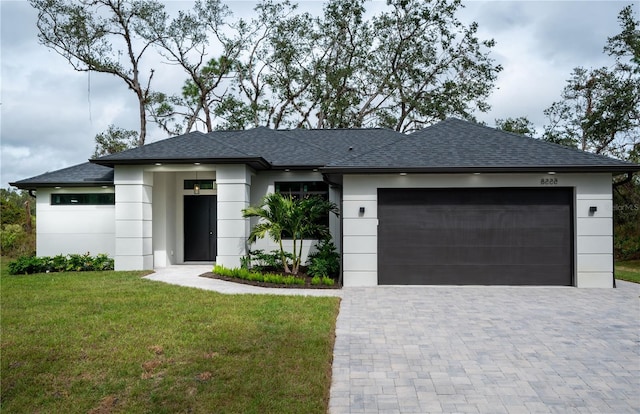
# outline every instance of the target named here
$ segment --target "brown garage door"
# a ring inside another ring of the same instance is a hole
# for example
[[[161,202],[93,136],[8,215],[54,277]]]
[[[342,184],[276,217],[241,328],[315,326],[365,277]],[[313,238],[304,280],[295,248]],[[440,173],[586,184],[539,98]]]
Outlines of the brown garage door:
[[[382,285],[394,284],[515,285],[572,285],[573,229],[572,223],[573,195],[571,188],[522,189],[518,188],[485,188],[481,189],[378,189],[378,282]]]

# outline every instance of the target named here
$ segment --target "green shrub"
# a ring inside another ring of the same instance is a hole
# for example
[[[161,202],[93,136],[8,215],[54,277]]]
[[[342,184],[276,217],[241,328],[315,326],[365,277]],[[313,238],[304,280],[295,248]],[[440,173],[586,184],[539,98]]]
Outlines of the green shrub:
[[[19,224],[3,224],[0,228],[0,248],[3,256],[10,257],[31,256],[35,255],[35,233],[30,234],[24,231],[23,225]]]
[[[257,269],[258,270],[280,270],[284,267],[282,261],[279,251],[273,249],[270,253],[265,253],[264,250],[257,250],[249,251],[248,267]],[[290,265],[293,256],[290,252],[284,252],[287,261]]]
[[[67,263],[67,259],[65,255],[58,255],[51,258],[50,263],[51,267],[48,271],[58,272],[62,272],[66,271]]]
[[[321,280],[323,285],[332,286],[335,284],[335,280],[329,277],[324,276]]]
[[[87,253],[82,255],[78,254],[62,255],[58,255],[53,257],[45,256],[40,257],[32,256],[22,256],[8,264],[9,273],[14,275],[21,274],[27,274],[70,271],[102,271],[114,269],[114,260],[110,258],[105,254],[100,254],[94,257]]]
[[[285,276],[283,282],[286,285],[302,285],[306,284],[304,279],[293,276]]]
[[[323,282],[322,281],[321,277],[317,276],[314,276],[311,280],[311,284],[314,285],[319,285]]]
[[[213,272],[221,276],[237,278],[244,280],[268,283],[276,284],[295,285],[302,285],[305,283],[304,279],[292,275],[290,276],[284,276],[279,274],[269,273],[263,274],[259,272],[251,271],[241,268],[237,268],[229,269],[220,265],[214,265]]]
[[[336,249],[335,245],[329,240],[321,240],[316,246],[316,251],[310,254],[309,254],[307,262],[308,267],[307,271],[310,276],[326,277],[337,278],[340,270],[340,256]]]
[[[241,268],[249,270],[251,267],[251,258],[249,254],[248,255],[242,256],[240,259]]]

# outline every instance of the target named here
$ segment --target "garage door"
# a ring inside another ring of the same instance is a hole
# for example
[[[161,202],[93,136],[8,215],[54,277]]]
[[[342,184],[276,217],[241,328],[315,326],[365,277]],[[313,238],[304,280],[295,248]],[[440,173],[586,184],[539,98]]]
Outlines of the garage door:
[[[573,197],[571,188],[533,189],[507,188],[484,189],[378,189],[378,283],[382,285],[394,284],[513,285],[572,285],[573,230],[572,223]]]

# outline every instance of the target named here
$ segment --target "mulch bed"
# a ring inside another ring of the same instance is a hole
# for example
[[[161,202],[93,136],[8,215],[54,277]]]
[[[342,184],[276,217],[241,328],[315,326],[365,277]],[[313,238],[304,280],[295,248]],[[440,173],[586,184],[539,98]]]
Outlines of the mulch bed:
[[[306,275],[298,275],[298,277],[304,277],[305,281],[305,285],[289,285],[268,283],[248,280],[224,276],[210,272],[199,275],[203,277],[222,280],[242,284],[263,287],[298,289],[340,289],[341,287],[337,283],[332,286],[322,285],[311,285],[311,277]]]

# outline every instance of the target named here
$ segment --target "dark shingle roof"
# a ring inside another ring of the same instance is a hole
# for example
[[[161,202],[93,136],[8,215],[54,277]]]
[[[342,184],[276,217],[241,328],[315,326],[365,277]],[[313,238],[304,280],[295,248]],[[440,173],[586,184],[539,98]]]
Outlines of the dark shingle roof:
[[[220,162],[248,162],[268,165],[259,155],[255,155],[244,149],[226,143],[241,131],[237,132],[226,132],[205,134],[200,132],[194,132],[151,143],[140,147],[101,157],[91,162],[103,165],[110,166],[118,164],[144,164],[158,162],[194,162],[214,159]]]
[[[38,187],[73,186],[73,187],[103,185],[112,185],[114,177],[114,170],[111,168],[95,164],[86,161],[85,163],[46,173],[30,178],[11,183],[10,185],[23,189],[34,189]]]
[[[409,135],[403,139],[360,155],[333,161],[326,165],[325,171],[385,171],[463,172],[468,171],[488,172],[524,171],[594,171],[623,172],[640,170],[639,165],[602,156],[495,129],[471,122],[451,118]]]
[[[356,154],[402,139],[404,135],[385,129],[335,129],[313,130],[273,130],[262,126],[250,130],[236,131],[216,131],[209,133],[194,132],[148,144],[142,147],[102,157],[94,161],[103,165],[130,164],[135,163],[195,161],[224,162],[253,159],[256,168],[281,167],[322,167],[334,159],[343,157],[350,153]]]
[[[241,131],[217,131],[209,133],[194,132],[148,144],[141,147],[102,157],[83,164],[12,183],[19,188],[33,188],[37,186],[113,184],[113,166],[120,164],[183,163],[187,162],[216,163],[245,163],[255,169],[318,168],[327,173],[380,172],[524,172],[547,171],[602,172],[627,172],[640,171],[640,165],[593,154],[498,130],[470,122],[451,118],[407,136],[388,129],[366,129],[274,130],[262,127]]]

